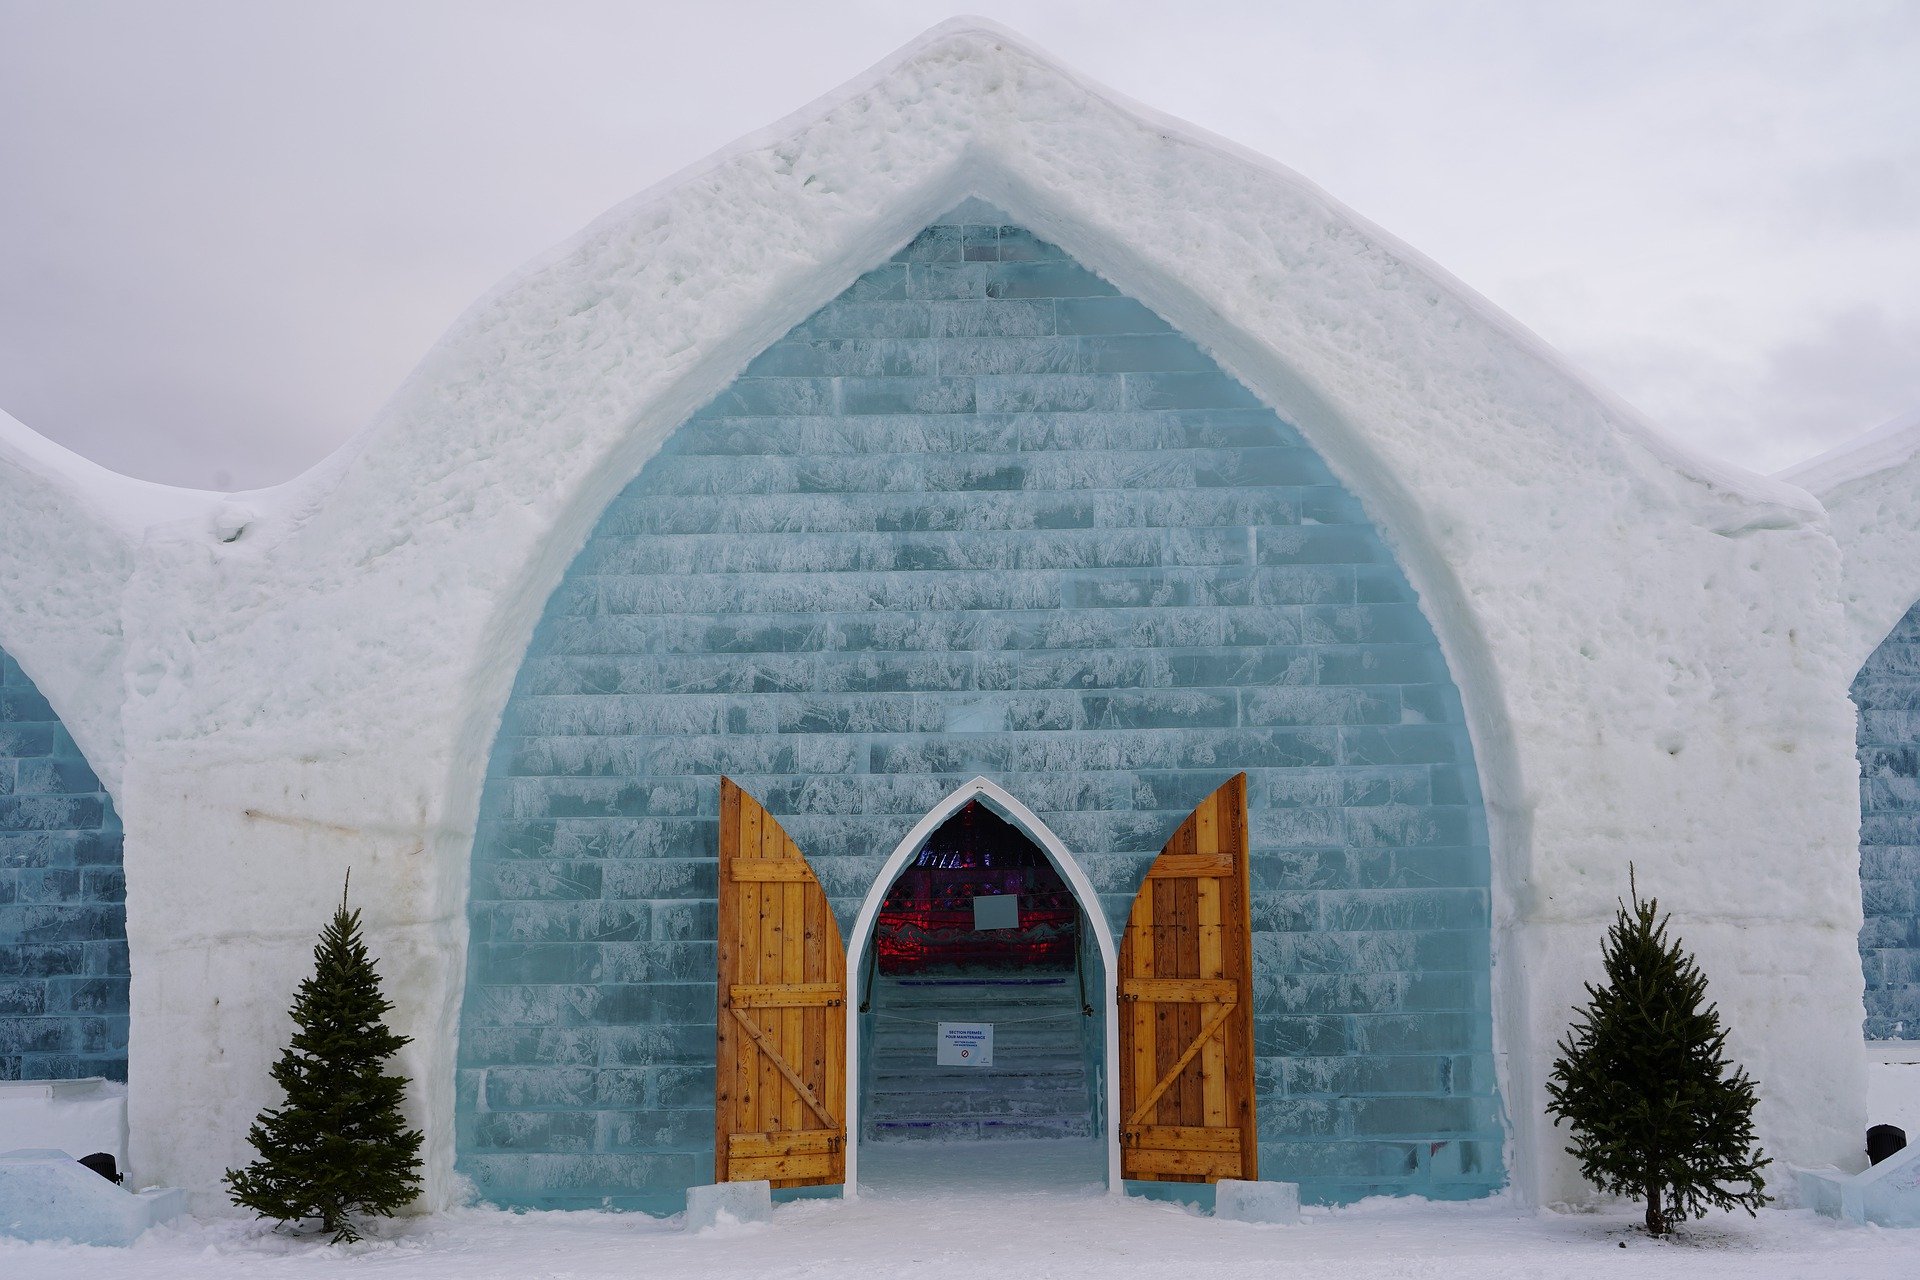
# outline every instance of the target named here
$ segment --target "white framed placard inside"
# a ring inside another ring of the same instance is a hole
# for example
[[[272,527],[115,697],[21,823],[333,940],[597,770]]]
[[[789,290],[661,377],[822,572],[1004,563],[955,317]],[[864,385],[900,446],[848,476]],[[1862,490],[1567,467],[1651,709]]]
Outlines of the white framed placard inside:
[[[996,895],[977,895],[972,898],[974,922],[973,926],[975,931],[1012,929],[1019,929],[1019,896],[1015,894],[1000,894]]]
[[[936,1052],[936,1065],[986,1067],[992,1066],[993,1048],[993,1024],[980,1023],[944,1022],[937,1023]]]

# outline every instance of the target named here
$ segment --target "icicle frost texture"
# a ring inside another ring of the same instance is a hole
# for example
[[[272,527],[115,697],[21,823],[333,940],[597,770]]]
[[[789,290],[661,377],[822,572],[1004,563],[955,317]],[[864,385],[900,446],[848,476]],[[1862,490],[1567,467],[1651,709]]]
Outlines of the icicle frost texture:
[[[1379,1193],[1482,1196],[1504,1181],[1490,1042],[1488,860],[1480,800],[1459,699],[1418,601],[1366,514],[1300,435],[1156,314],[977,202],[939,222],[756,358],[741,377],[683,425],[605,513],[550,602],[518,677],[491,763],[475,848],[459,1086],[459,1166],[492,1201],[527,1206],[679,1208],[684,1187],[712,1176],[717,778],[729,773],[770,809],[815,866],[845,929],[885,858],[920,817],[975,775],[986,775],[1032,808],[1083,864],[1117,929],[1148,863],[1194,804],[1239,770],[1249,773],[1261,1170],[1327,1202]]]
[[[1549,1078],[1550,1114],[1569,1125],[1583,1176],[1602,1190],[1644,1200],[1648,1232],[1661,1236],[1684,1218],[1703,1216],[1707,1207],[1754,1209],[1767,1201],[1760,1169],[1768,1163],[1754,1145],[1755,1084],[1725,1058],[1725,1033],[1716,1007],[1706,1002],[1706,978],[1693,958],[1667,936],[1667,919],[1658,916],[1657,900],[1640,900],[1635,889],[1630,906],[1623,904],[1603,944],[1606,986],[1586,986],[1591,1001],[1560,1046],[1561,1057]]]
[[[315,972],[299,988],[290,1013],[298,1029],[271,1075],[287,1095],[284,1107],[263,1111],[247,1136],[261,1157],[242,1171],[229,1170],[227,1180],[235,1202],[284,1223],[316,1219],[336,1242],[358,1239],[350,1213],[390,1215],[418,1194],[421,1133],[407,1129],[399,1107],[408,1081],[385,1071],[386,1060],[409,1040],[391,1031],[382,1020],[393,1005],[383,997],[373,963],[359,933],[359,913],[341,906],[323,932],[315,953]]]

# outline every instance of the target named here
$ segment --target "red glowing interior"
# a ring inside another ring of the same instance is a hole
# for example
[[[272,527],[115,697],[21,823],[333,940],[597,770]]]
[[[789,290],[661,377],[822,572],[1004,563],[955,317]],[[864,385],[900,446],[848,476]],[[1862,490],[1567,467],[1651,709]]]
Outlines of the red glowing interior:
[[[1071,891],[1039,847],[1012,825],[974,801],[935,830],[910,866],[903,870],[887,891],[875,929],[878,966],[883,975],[914,974],[953,968],[1010,967],[1061,970],[1073,968],[1079,935],[1079,907]],[[979,895],[1018,895],[1019,928],[979,931],[974,928],[974,898]]]

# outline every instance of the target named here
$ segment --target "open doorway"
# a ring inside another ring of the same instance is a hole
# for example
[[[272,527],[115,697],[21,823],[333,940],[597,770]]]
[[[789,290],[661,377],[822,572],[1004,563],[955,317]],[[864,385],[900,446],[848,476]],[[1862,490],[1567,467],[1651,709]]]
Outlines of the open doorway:
[[[979,781],[928,816],[889,861],[867,902],[854,935],[854,1061],[857,1100],[851,1114],[861,1184],[882,1188],[916,1182],[985,1179],[1061,1186],[1099,1184],[1110,1175],[1111,1128],[1106,1116],[1111,938],[1078,868],[1029,834],[1044,827]]]

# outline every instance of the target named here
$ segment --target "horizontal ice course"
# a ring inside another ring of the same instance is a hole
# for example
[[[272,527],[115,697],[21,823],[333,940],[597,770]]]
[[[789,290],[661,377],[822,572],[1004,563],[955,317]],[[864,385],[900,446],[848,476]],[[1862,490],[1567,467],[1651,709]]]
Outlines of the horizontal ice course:
[[[1036,811],[1089,871],[1116,932],[1150,860],[1195,803],[1240,769],[1250,776],[1261,1177],[1298,1183],[1310,1203],[1384,1194],[1479,1197],[1504,1182],[1490,1040],[1488,854],[1478,788],[1458,696],[1421,606],[1365,512],[1299,434],[1152,312],[1031,235],[976,204],[938,223],[764,352],[725,392],[687,422],[606,511],[549,604],[516,682],[490,766],[474,855],[458,1104],[460,1167],[491,1202],[542,1207],[630,1206],[670,1213],[712,1173],[717,784],[728,773],[778,816],[818,870],[846,929],[883,860],[919,818],[966,780],[984,774]]]
[[[1860,942],[1865,984],[1867,1038],[1920,1040],[1920,607],[1911,609],[1867,660],[1850,689],[1857,708],[1861,799],[1860,869],[1864,919]]]
[[[12,658],[0,651],[0,1079],[65,1079],[97,1076],[127,1080],[128,973],[120,822],[102,785],[47,702]]]

